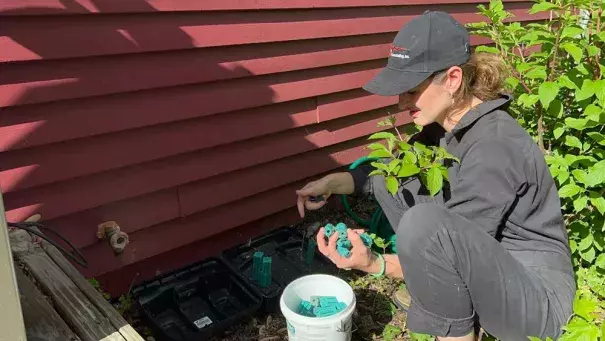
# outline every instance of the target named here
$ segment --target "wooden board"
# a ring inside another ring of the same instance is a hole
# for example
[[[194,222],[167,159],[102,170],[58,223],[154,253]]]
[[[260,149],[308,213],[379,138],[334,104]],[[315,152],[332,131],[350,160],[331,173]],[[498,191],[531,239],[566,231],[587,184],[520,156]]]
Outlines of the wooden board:
[[[134,329],[114,308],[77,270],[54,246],[45,243],[44,248],[49,256],[74,283],[82,292],[109,321],[113,326],[121,335],[127,341],[145,341]]]
[[[58,312],[64,320],[83,341],[126,341],[112,325],[108,319],[97,308],[79,289],[74,283],[53,261],[40,246],[32,244],[30,235],[22,230],[11,231],[11,247],[16,258],[24,262],[32,275],[41,286],[45,293],[51,297]]]
[[[78,341],[80,340],[63,320],[46,299],[35,286],[29,278],[24,274],[22,269],[17,265],[15,265],[15,273],[17,279],[23,316],[26,328],[27,341]]]

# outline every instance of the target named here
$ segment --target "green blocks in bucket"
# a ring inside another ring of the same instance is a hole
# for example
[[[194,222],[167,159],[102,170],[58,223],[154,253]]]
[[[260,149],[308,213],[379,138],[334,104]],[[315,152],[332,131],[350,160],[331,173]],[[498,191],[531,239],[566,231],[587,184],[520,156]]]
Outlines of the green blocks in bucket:
[[[351,242],[348,238],[347,227],[344,223],[340,222],[335,226],[331,224],[327,224],[324,228],[326,237],[329,238],[335,233],[338,233],[337,250],[343,257],[350,257],[350,251],[352,247]],[[373,243],[372,238],[368,234],[364,232],[360,236],[363,242],[366,247],[370,248]]]
[[[352,287],[345,281],[335,276],[323,274],[313,274],[298,278],[287,285],[280,298],[280,309],[287,322],[288,340],[305,341],[351,341],[353,325],[353,315],[356,308],[356,298]]]
[[[313,317],[325,317],[334,315],[344,310],[348,306],[344,303],[338,301],[336,297],[332,296],[311,296],[310,301],[302,300],[298,308],[297,313],[304,316]]]
[[[271,285],[272,279],[271,269],[272,265],[272,257],[265,257],[263,252],[258,252],[254,253],[253,258],[253,277],[256,282],[262,287],[267,287]]]

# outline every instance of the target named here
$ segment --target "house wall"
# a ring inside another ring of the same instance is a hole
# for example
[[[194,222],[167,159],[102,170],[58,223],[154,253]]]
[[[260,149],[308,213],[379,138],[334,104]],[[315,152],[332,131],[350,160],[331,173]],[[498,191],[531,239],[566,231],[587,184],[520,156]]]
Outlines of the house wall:
[[[265,231],[296,220],[294,190],[315,177],[348,164],[363,155],[367,135],[377,130],[377,122],[389,112],[398,114],[397,99],[372,96],[359,88],[384,66],[393,36],[406,21],[430,8],[449,12],[463,23],[480,20],[474,0],[434,0],[430,2],[415,0],[204,0],[4,0],[0,4],[0,181],[10,222],[41,212],[46,223],[65,235],[87,258],[91,266],[82,273],[100,278],[110,292],[123,292],[133,283],[208,256]],[[116,220],[131,240],[123,254],[116,257],[106,243],[96,240],[97,224],[110,220]],[[505,3],[520,21],[536,20],[526,12],[532,2],[512,0]],[[399,124],[410,122],[406,116],[400,115]],[[486,41],[472,39],[475,45]]]

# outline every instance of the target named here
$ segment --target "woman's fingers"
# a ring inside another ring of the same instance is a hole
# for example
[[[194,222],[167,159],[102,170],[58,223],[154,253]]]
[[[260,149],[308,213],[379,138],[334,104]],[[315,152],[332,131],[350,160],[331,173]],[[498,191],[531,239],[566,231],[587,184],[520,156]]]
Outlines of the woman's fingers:
[[[359,230],[350,230],[349,228],[348,233],[348,237],[351,243],[353,249],[354,248],[360,247],[362,248],[366,248],[366,247],[361,238]]]
[[[318,231],[316,238],[317,246],[319,250],[324,256],[328,256],[328,246],[325,240],[325,230],[322,226]]]

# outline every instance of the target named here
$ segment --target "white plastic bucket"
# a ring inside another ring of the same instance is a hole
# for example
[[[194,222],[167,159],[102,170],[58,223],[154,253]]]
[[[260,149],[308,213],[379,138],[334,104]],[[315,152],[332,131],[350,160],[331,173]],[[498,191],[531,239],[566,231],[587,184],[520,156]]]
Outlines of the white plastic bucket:
[[[351,286],[338,277],[321,274],[315,274],[299,278],[290,283],[283,291],[280,300],[280,309],[287,322],[289,341],[321,340],[332,341],[351,341],[352,329],[352,316],[356,306],[356,299]],[[309,317],[298,314],[297,310],[302,299],[310,302],[311,296],[334,296],[341,302],[347,304],[347,308],[335,315],[324,317]]]

